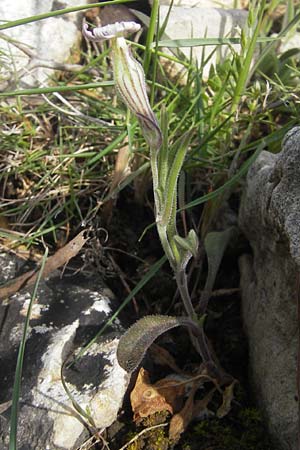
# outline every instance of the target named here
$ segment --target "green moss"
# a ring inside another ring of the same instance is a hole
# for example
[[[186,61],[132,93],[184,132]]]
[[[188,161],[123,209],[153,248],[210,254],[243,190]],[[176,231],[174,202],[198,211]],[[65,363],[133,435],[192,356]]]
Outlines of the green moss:
[[[128,446],[128,450],[168,450],[170,447],[170,441],[167,434],[166,427],[161,427],[150,430],[143,434],[134,442]],[[143,419],[141,423],[143,428],[151,427],[166,422],[166,421],[170,414],[166,411],[162,411],[151,415]],[[136,432],[133,436],[132,433],[127,435],[128,442],[132,437],[137,434]]]
[[[210,446],[219,450],[274,450],[269,441],[266,434],[259,411],[253,408],[248,408],[238,412],[233,421],[229,417],[224,419],[212,419],[201,421],[195,425],[185,438],[181,448],[185,450],[200,450],[205,449]]]
[[[169,448],[169,440],[167,436],[165,436],[165,433],[163,428],[159,428],[150,432],[147,441],[147,445],[144,449],[151,450],[168,450]]]

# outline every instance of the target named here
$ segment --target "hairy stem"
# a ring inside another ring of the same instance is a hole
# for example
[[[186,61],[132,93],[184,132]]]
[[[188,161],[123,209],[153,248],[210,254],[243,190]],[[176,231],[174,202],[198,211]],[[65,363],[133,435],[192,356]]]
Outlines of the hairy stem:
[[[185,270],[178,270],[176,273],[176,280],[178,288],[186,310],[188,317],[197,323],[197,316],[193,307],[190,296],[188,288],[187,277]],[[202,323],[200,327],[201,332],[197,336],[197,337],[190,332],[190,336],[194,346],[202,358],[203,362],[213,362],[209,349],[203,327]]]

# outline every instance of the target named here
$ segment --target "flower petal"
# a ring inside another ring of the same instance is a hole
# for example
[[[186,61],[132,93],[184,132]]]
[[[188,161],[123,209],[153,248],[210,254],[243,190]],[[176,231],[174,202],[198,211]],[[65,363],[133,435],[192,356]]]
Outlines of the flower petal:
[[[131,21],[132,22],[117,22],[113,24],[109,24],[105,26],[93,28],[90,32],[88,29],[88,24],[84,22],[82,32],[85,38],[92,41],[101,41],[123,36],[140,31],[141,25],[135,22]]]

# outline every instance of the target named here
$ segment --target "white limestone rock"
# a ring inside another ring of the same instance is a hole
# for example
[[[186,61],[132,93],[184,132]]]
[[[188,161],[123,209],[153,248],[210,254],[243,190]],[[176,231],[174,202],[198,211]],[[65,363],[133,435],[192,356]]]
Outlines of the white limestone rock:
[[[298,49],[299,52],[300,47],[300,34],[298,31],[291,35],[289,33],[287,36],[282,39],[280,46],[280,52],[281,54],[290,50],[294,49]],[[299,53],[298,54],[298,60],[299,58]]]
[[[54,17],[5,30],[1,34],[10,37],[22,44],[35,54],[38,60],[48,61],[52,60],[58,63],[66,62],[72,53],[72,49],[79,45],[81,38],[81,32],[82,12],[80,13],[70,13],[65,15]],[[0,74],[0,83],[10,78],[19,80],[20,85],[24,87],[44,85],[48,83],[50,77],[53,73],[53,69],[42,67],[35,67],[36,57],[29,57],[19,48],[3,39],[0,34],[1,65]],[[7,0],[1,0],[0,5],[0,13],[1,21],[11,21],[55,10],[89,3],[88,0],[44,0],[40,3],[35,0],[15,0],[14,2]]]
[[[60,273],[53,273],[49,279],[41,281],[38,289],[35,305],[36,312],[31,318],[24,361],[21,396],[18,424],[18,447],[27,450],[75,450],[89,438],[88,428],[92,431],[94,426],[99,431],[109,427],[117,418],[129,381],[129,375],[117,364],[116,351],[122,328],[117,320],[101,337],[94,342],[84,354],[69,367],[65,364],[63,371],[64,380],[75,403],[84,411],[88,411],[94,425],[89,424],[87,417],[76,410],[62,384],[61,373],[64,363],[78,354],[103,326],[116,308],[117,304],[111,292],[96,273],[92,276],[82,275],[60,277]],[[0,404],[5,404],[11,400],[17,356],[25,319],[24,315],[30,296],[30,291],[25,290],[14,295],[4,302],[0,303],[0,357],[2,364],[0,374]],[[13,255],[0,254],[0,283],[14,276],[18,263]],[[0,449],[8,448],[10,408],[0,414]]]

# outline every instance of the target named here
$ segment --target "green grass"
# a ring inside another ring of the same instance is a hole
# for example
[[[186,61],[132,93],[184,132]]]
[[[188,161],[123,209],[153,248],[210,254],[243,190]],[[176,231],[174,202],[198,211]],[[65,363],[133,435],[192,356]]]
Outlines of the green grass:
[[[47,258],[48,254],[48,248],[46,248],[43,256],[41,264],[36,281],[34,285],[26,316],[21,343],[20,343],[16,367],[14,385],[13,390],[12,405],[10,423],[10,437],[9,450],[17,450],[17,436],[18,416],[19,402],[21,391],[21,387],[22,373],[24,358],[27,337],[29,329],[30,320],[32,308],[36,297],[38,288],[43,272]]]
[[[3,235],[10,236],[14,243],[37,244],[43,236],[55,243],[57,239],[57,230],[74,229],[93,215],[99,201],[108,200],[107,190],[118,150],[128,139],[124,105],[117,101],[114,93],[110,67],[105,53],[96,59],[100,82],[95,83],[93,78],[84,71],[53,83],[57,86],[2,92],[1,117],[4,124],[1,131],[1,153],[2,215],[6,217],[9,223]],[[282,136],[281,128],[288,128],[298,121],[299,110],[295,96],[295,86],[299,78],[297,54],[280,55],[279,61],[274,52],[274,45],[279,42],[267,35],[272,26],[267,12],[274,9],[274,2],[259,3],[259,7],[254,4],[247,27],[238,39],[242,44],[240,54],[230,47],[226,61],[211,70],[209,80],[202,80],[202,68],[197,68],[192,61],[184,60],[183,64],[187,69],[189,84],[184,85],[169,78],[155,52],[166,42],[155,42],[155,22],[151,22],[145,48],[140,44],[138,50],[152,79],[150,65],[155,60],[157,82],[152,84],[152,97],[157,115],[164,104],[170,116],[170,140],[175,141],[184,131],[195,129],[185,167],[190,176],[191,201],[196,193],[195,180],[200,172],[210,170],[210,182],[203,174],[203,189],[218,190],[232,173],[230,166],[234,159],[238,167],[237,153],[243,161],[252,147],[260,144],[262,137],[274,137],[270,148],[276,152],[279,148],[277,136]],[[130,119],[135,142],[132,146],[132,162],[139,160],[141,165],[147,162],[148,152],[134,119]],[[279,36],[286,36],[296,24],[299,18],[295,11],[288,24],[284,19]],[[259,46],[263,57],[256,60],[254,77],[249,79],[254,52]],[[83,114],[78,116],[56,96],[57,91],[61,93],[73,107]],[[27,95],[27,101],[18,100],[11,112],[9,96]],[[202,45],[211,44],[210,40],[190,39],[185,45]],[[82,54],[82,60],[86,67],[93,65],[92,55]],[[41,94],[47,95],[52,104],[47,104]],[[228,38],[217,40],[224,45],[228,45]],[[171,41],[169,47],[177,46],[181,42]],[[291,1],[286,13],[291,15]],[[18,26],[18,21],[4,26]],[[30,98],[35,99],[36,106],[31,105]],[[31,22],[32,18],[24,19],[22,23]],[[165,55],[170,61],[179,59]],[[135,178],[133,170],[130,180]]]

